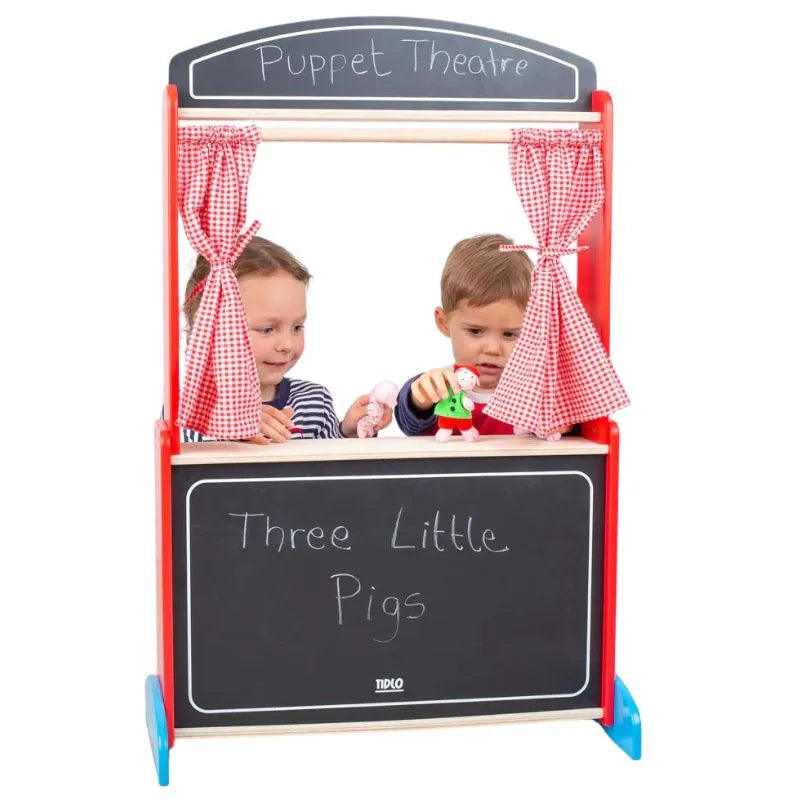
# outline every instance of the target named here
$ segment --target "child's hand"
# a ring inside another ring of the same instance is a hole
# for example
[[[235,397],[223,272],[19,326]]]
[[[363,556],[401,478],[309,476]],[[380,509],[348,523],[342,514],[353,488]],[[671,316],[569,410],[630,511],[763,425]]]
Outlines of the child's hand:
[[[420,411],[431,409],[439,400],[448,398],[448,384],[456,394],[461,390],[453,370],[449,368],[439,368],[428,371],[415,380],[411,386],[411,397],[413,405]]]
[[[291,417],[294,413],[292,408],[287,406],[282,411],[270,406],[262,406],[261,417],[261,433],[247,441],[254,443],[266,445],[272,443],[279,443],[284,442],[291,438],[291,430],[292,424]]]
[[[342,421],[342,431],[346,437],[355,437],[357,434],[357,422],[368,413],[368,407],[370,403],[370,395],[362,395],[351,405]],[[381,419],[374,426],[375,433],[385,428],[391,423],[392,417],[392,409],[388,406],[384,406]]]

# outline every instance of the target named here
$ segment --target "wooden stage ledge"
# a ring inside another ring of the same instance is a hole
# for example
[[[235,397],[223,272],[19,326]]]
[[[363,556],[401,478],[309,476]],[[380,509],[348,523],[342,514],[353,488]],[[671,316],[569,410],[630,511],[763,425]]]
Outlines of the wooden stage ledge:
[[[380,437],[367,439],[321,439],[293,440],[280,444],[260,445],[235,442],[207,442],[182,444],[180,453],[172,456],[171,464],[209,464],[220,463],[333,461],[370,459],[468,457],[595,455],[608,453],[608,447],[577,436],[566,436],[557,442],[547,442],[531,436],[485,436],[473,444],[455,436],[446,443],[438,443],[431,437]]]

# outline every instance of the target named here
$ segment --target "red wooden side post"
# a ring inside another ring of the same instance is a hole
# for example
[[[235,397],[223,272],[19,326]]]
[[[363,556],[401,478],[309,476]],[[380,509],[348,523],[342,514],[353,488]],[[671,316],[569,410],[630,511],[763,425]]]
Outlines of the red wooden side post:
[[[618,501],[619,447],[619,431],[616,422],[610,421],[608,427],[609,434],[606,479],[606,513],[604,561],[603,636],[601,685],[601,702],[603,710],[602,724],[611,726],[614,722],[614,702],[616,623],[617,583],[617,535]]]
[[[592,97],[592,110],[601,114],[600,123],[584,123],[581,127],[599,128],[603,134],[602,148],[604,167],[605,198],[603,206],[580,237],[579,244],[589,246],[589,250],[581,251],[578,256],[578,293],[608,353],[610,345],[610,283],[611,261],[613,145],[613,108],[610,94],[604,91],[594,91]],[[617,424],[605,417],[583,424],[581,433],[590,440],[609,445],[606,469],[606,499],[601,685],[602,725],[613,725],[615,665],[617,544],[618,469],[619,465],[619,433]]]
[[[177,175],[177,88],[171,85],[166,88],[164,99],[164,380],[164,419],[157,422],[155,448],[156,505],[158,669],[166,715],[169,747],[174,746],[174,666],[173,643],[171,454],[179,452],[179,432],[176,422],[178,407],[178,308]]]
[[[179,395],[179,370],[178,359],[179,337],[178,246],[177,150],[178,128],[178,101],[177,88],[173,85],[167,85],[164,98],[164,153],[163,162],[164,194],[163,198],[164,210],[164,390],[165,419],[170,426],[172,454],[178,454],[180,440],[177,422]]]
[[[160,419],[156,424],[155,438],[156,500],[157,621],[158,651],[158,674],[160,680],[167,724],[169,748],[174,745],[174,680],[172,570],[172,538],[171,534],[172,520],[171,497],[171,439],[168,422]]]

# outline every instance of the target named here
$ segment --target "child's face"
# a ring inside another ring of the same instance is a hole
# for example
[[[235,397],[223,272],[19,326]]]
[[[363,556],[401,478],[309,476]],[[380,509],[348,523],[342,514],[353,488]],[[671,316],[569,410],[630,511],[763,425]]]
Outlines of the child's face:
[[[441,307],[434,312],[438,329],[451,339],[455,363],[475,365],[480,371],[480,388],[485,389],[495,388],[519,335],[525,311],[511,299],[503,299],[482,307],[469,305],[465,300],[461,300],[452,311],[446,314]]]
[[[306,317],[306,287],[302,282],[283,270],[269,275],[249,275],[239,281],[239,287],[261,386],[276,386],[287,372],[296,364],[304,350],[304,325]]]

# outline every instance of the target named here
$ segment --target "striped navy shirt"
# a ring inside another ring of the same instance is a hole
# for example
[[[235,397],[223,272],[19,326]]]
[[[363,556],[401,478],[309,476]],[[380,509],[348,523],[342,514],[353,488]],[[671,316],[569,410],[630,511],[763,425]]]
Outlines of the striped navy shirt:
[[[284,377],[276,389],[275,399],[263,403],[280,410],[289,405],[294,411],[291,422],[302,431],[292,433],[291,438],[321,439],[326,438],[344,438],[339,420],[334,409],[331,395],[325,387],[312,382]],[[214,440],[196,431],[181,428],[181,441],[186,442],[196,442]]]

